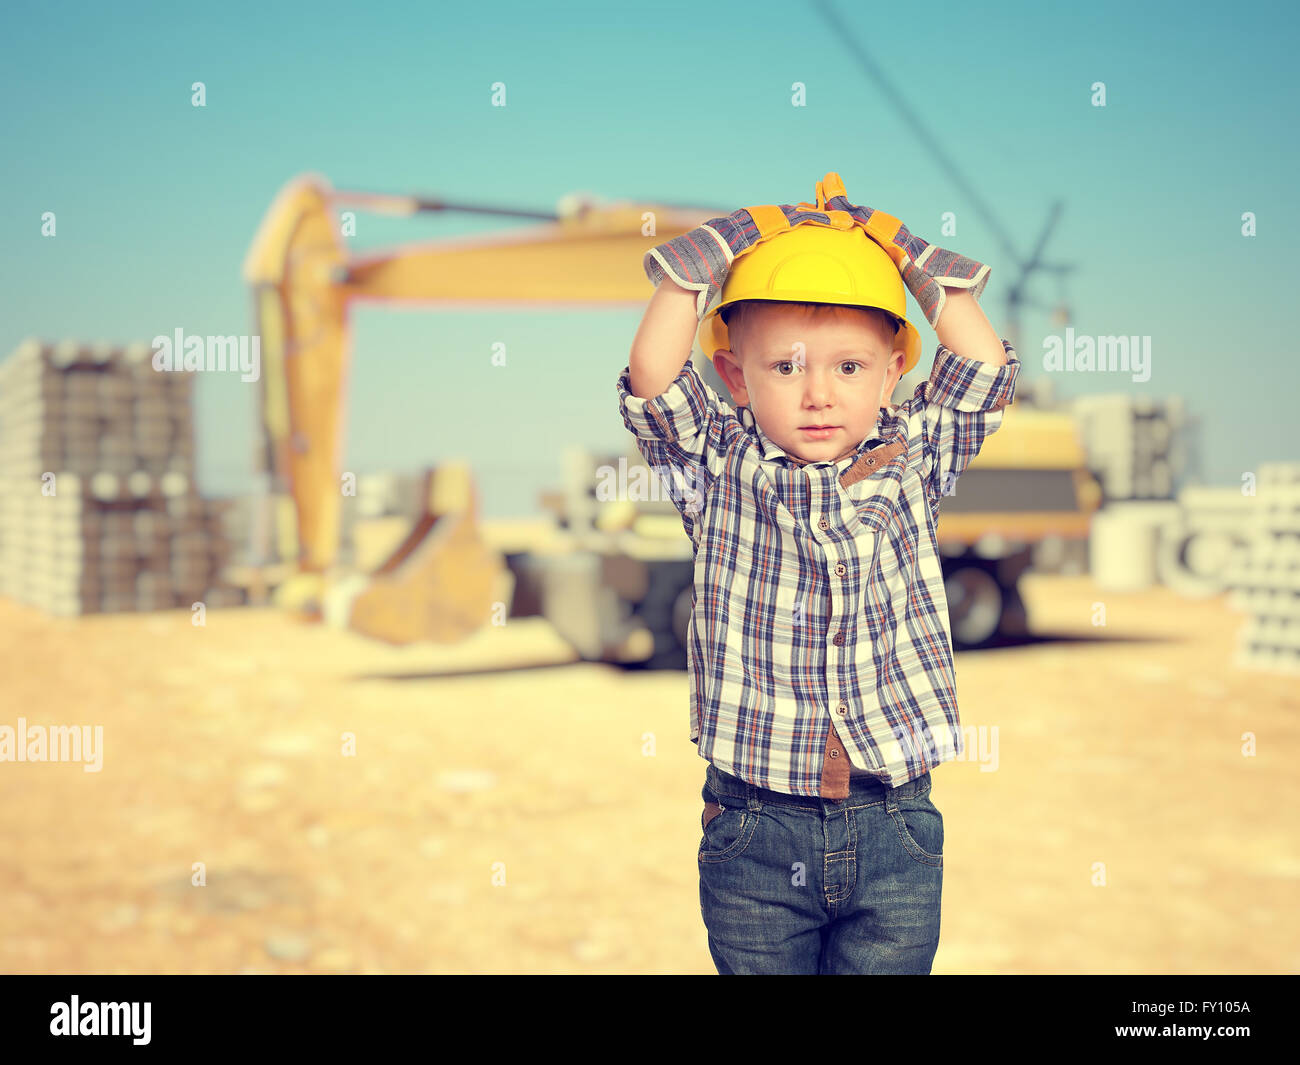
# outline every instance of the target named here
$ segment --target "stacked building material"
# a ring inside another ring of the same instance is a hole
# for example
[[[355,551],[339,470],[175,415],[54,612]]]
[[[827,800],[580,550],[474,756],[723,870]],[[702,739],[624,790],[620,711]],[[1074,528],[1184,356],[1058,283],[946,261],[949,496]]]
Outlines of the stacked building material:
[[[1258,473],[1253,514],[1254,533],[1229,578],[1233,604],[1250,615],[1241,632],[1235,661],[1239,666],[1300,674],[1300,463],[1274,463],[1262,465]]]
[[[1161,527],[1156,558],[1156,571],[1162,584],[1190,598],[1202,598],[1221,594],[1229,589],[1228,579],[1251,536],[1255,512],[1253,499],[1242,495],[1240,486],[1187,485],[1178,492],[1176,513]]]
[[[114,346],[26,341],[0,367],[0,593],[57,615],[167,609],[197,602],[231,602],[217,575],[228,553],[218,511],[198,495],[195,481],[192,407],[193,373],[155,371],[148,345]]]
[[[1103,501],[1169,499],[1189,466],[1186,445],[1188,424],[1185,405],[1180,396],[1157,400],[1150,397],[1106,394],[1078,397],[1070,401],[1070,409],[1080,424],[1081,442],[1087,452],[1089,466],[1103,488]]]

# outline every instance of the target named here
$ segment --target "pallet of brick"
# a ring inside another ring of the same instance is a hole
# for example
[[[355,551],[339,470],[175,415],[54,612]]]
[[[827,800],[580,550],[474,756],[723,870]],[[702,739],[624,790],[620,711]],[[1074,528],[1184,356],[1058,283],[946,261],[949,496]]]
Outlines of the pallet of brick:
[[[122,551],[121,526],[92,498],[89,486],[71,473],[42,478],[7,475],[3,490],[3,508],[0,519],[5,531],[3,563],[5,591],[10,596],[55,614],[82,613],[97,608],[102,595],[121,595],[134,574]]]
[[[0,368],[0,592],[57,615],[170,608],[202,599],[224,559],[224,549],[213,544],[213,522],[195,486],[191,373],[156,371],[148,345],[113,346],[27,341]]]
[[[1228,578],[1233,589],[1233,605],[1250,615],[1239,636],[1235,663],[1241,667],[1300,674],[1300,463],[1271,463],[1260,467],[1252,505],[1252,534],[1247,552]]]
[[[1187,412],[1182,397],[1169,397],[1159,401],[1151,397],[1107,394],[1074,398],[1069,406],[1077,421],[1091,471],[1101,485],[1105,501],[1169,499],[1173,494],[1176,482],[1187,472]]]
[[[219,546],[225,562],[246,563],[250,560],[256,506],[258,499],[253,493],[243,495],[205,500],[208,510],[208,527],[210,535]]]
[[[1183,487],[1179,492],[1177,517],[1161,528],[1156,564],[1161,583],[1188,597],[1199,598],[1222,594],[1229,588],[1228,581],[1254,534],[1255,499],[1242,495],[1240,488],[1196,485]]]
[[[125,475],[138,471],[160,475],[172,471],[193,477],[194,456],[192,409],[193,374],[154,371],[149,348],[140,344],[121,349],[104,345],[44,344],[26,341],[0,369],[0,401],[6,436],[3,447],[9,471],[16,473],[43,473],[59,469],[85,476],[103,472]]]
[[[203,523],[206,540],[208,567],[208,583],[201,600],[209,607],[224,608],[249,605],[248,590],[228,577],[231,567],[246,564],[249,555],[254,495],[246,495],[237,497],[205,499]]]
[[[171,586],[164,579],[176,549],[166,513],[156,502],[131,498],[118,476],[101,472],[90,479],[62,471],[49,477],[6,477],[1,523],[5,530],[2,567],[6,594],[56,614],[70,614],[121,610],[171,608]]]

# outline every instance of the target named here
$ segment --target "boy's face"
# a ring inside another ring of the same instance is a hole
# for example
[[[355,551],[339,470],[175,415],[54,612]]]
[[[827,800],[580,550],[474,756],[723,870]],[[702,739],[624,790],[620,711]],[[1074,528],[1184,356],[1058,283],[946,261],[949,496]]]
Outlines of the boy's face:
[[[764,433],[788,455],[806,462],[835,461],[853,454],[875,426],[880,409],[902,375],[905,353],[877,315],[849,308],[831,315],[812,315],[807,309],[761,304],[747,311],[743,336],[732,342],[743,351],[718,350],[713,362],[740,406],[749,406]],[[831,425],[831,432],[813,433],[808,426]]]

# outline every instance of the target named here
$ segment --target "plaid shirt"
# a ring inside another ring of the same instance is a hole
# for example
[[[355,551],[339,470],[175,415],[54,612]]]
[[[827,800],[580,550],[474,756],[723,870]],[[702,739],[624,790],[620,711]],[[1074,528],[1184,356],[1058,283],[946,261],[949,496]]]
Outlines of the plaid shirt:
[[[816,797],[823,787],[823,762],[832,724],[853,767],[895,787],[962,753],[945,588],[935,531],[940,501],[1003,420],[1003,408],[1011,401],[1021,362],[1004,339],[1008,363],[1002,367],[962,357],[940,344],[930,376],[902,406],[882,408],[873,433],[847,459],[806,463],[790,457],[762,432],[748,406],[733,411],[688,363],[663,394],[646,400],[631,394],[629,364],[617,381],[623,420],[648,464],[663,477],[695,548],[694,595],[688,645],[691,708],[690,735],[703,758],[756,786]]]

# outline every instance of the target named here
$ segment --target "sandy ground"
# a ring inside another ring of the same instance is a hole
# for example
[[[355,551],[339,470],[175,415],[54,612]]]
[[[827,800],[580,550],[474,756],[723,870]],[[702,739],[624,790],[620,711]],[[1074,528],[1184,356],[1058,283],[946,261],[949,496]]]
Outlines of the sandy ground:
[[[713,973],[698,903],[699,790],[705,765],[687,739],[687,676],[576,663],[543,620],[521,618],[456,647],[391,649],[336,630],[298,625],[271,609],[214,611],[200,629],[183,612],[58,620],[0,598],[0,725],[103,725],[102,771],[71,764],[0,762],[0,971],[30,973]],[[1030,577],[1023,584],[1036,639],[1015,647],[957,656],[963,722],[997,732],[996,770],[972,752],[935,770],[933,799],[945,815],[945,892],[936,973],[1293,973],[1298,971],[1300,680],[1233,669],[1230,658],[1241,618],[1221,600],[1187,601],[1170,592],[1100,593],[1087,578]],[[1243,757],[1242,734],[1253,733],[1258,753]],[[1096,602],[1106,604],[1107,626],[1092,625]],[[344,755],[345,733],[355,736],[355,756]]]

